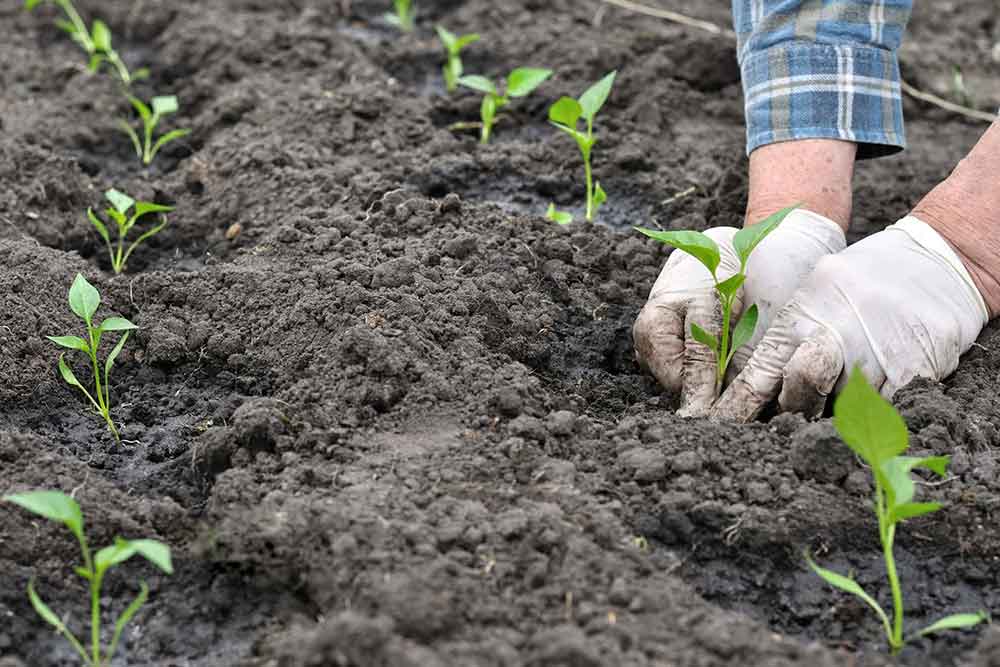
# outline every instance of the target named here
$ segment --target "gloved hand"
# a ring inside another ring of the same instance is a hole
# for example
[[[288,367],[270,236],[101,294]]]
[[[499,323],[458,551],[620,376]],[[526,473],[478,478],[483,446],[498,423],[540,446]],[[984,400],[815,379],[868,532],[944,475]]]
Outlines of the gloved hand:
[[[776,396],[781,410],[816,416],[822,412],[828,394],[843,385],[851,368],[858,364],[869,381],[887,398],[918,375],[940,381],[957,369],[960,356],[970,348],[989,319],[986,303],[959,257],[935,230],[912,215],[836,255],[822,259],[786,307],[780,311],[743,371],[736,377],[712,411],[713,416],[744,421],[754,419]]]
[[[706,415],[716,397],[715,378],[716,362],[712,351],[691,338],[691,323],[697,324],[710,334],[719,335],[723,318],[710,272],[693,257],[681,251],[673,251],[668,259],[633,327],[633,339],[637,358],[667,390],[681,392],[681,414],[691,416]],[[749,344],[737,351],[730,368],[741,369],[779,309],[790,300],[796,289],[821,258],[841,251],[846,245],[843,230],[828,218],[797,208],[755,249],[747,265],[747,279],[734,305],[733,323],[737,322],[744,305],[757,304],[759,315],[757,329]],[[717,227],[704,232],[720,246],[721,262],[716,274],[721,282],[739,271],[739,260],[731,241],[738,230],[732,227]]]

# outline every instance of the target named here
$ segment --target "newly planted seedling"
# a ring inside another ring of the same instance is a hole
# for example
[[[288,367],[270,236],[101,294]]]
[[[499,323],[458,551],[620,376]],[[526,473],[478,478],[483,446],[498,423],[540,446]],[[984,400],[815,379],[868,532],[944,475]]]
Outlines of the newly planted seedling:
[[[87,212],[90,221],[107,245],[113,270],[118,274],[123,271],[132,252],[144,241],[161,231],[167,224],[166,216],[161,216],[160,222],[139,235],[131,244],[126,246],[126,237],[141,217],[153,213],[164,213],[172,211],[173,207],[147,202],[137,202],[129,196],[114,189],[110,189],[104,195],[111,204],[106,210],[106,214],[117,226],[117,239],[113,245],[107,224],[98,217],[90,207]]]
[[[58,491],[36,491],[5,496],[3,500],[21,507],[36,515],[64,524],[79,542],[84,566],[74,568],[75,572],[89,584],[91,628],[89,652],[63,621],[37,594],[33,578],[28,585],[28,598],[37,614],[68,641],[87,667],[109,667],[125,628],[147,600],[149,591],[146,582],[140,582],[140,593],[121,613],[115,621],[111,640],[106,650],[101,647],[101,590],[104,579],[109,570],[138,554],[168,575],[173,573],[170,549],[163,543],[150,539],[128,540],[117,537],[114,544],[92,553],[86,540],[82,511],[74,499]]]
[[[145,67],[132,73],[112,46],[112,36],[109,28],[102,20],[95,20],[90,31],[70,0],[25,0],[25,7],[30,11],[43,2],[50,1],[62,9],[67,18],[57,20],[57,25],[69,35],[89,56],[89,71],[96,72],[105,61],[113,67],[123,85],[129,86],[134,82],[148,77],[149,71]]]
[[[457,88],[458,80],[463,74],[463,64],[461,58],[461,50],[480,39],[480,35],[476,34],[465,35],[460,37],[455,35],[441,26],[437,26],[436,30],[440,40],[445,47],[447,60],[443,68],[443,73],[447,91],[452,92]]]
[[[586,188],[586,220],[592,221],[601,205],[606,202],[607,196],[599,182],[594,183],[592,171],[591,157],[593,148],[597,141],[593,128],[596,115],[607,101],[616,77],[616,72],[611,72],[583,93],[579,99],[564,97],[558,100],[549,110],[549,120],[553,125],[573,138],[579,147],[584,161]],[[586,123],[586,132],[581,132],[578,126],[582,118]],[[571,214],[555,212],[556,215],[564,217]],[[550,219],[563,223],[549,214]],[[549,210],[554,210],[554,204]]]
[[[84,352],[91,362],[95,392],[91,394],[77,378],[66,361],[64,352],[60,355],[58,364],[59,372],[66,383],[79,389],[86,397],[94,408],[103,418],[116,441],[121,440],[118,431],[110,414],[110,392],[109,377],[115,361],[121,352],[129,336],[130,332],[138,327],[126,319],[119,317],[108,318],[97,324],[92,320],[101,302],[99,292],[81,274],[77,274],[69,292],[69,302],[71,310],[85,322],[87,337],[70,336],[46,337],[61,347]],[[102,336],[106,332],[124,332],[103,363],[103,382],[101,368],[97,356]]]
[[[904,608],[901,586],[893,554],[893,544],[897,526],[903,521],[941,510],[941,503],[914,502],[915,485],[910,473],[915,469],[922,468],[944,478],[949,460],[947,456],[911,457],[903,455],[908,446],[908,432],[905,422],[893,406],[869,385],[860,369],[855,367],[846,386],[834,403],[834,424],[843,441],[871,470],[875,484],[874,506],[893,605],[892,620],[873,597],[866,592],[854,579],[820,567],[806,554],[809,566],[830,585],[856,596],[873,610],[881,621],[891,652],[895,655],[908,641],[944,631],[972,627],[989,619],[985,612],[950,615],[908,635],[904,635]]]
[[[530,68],[517,68],[511,72],[507,78],[507,85],[506,90],[502,96],[497,86],[487,78],[479,75],[466,75],[458,78],[458,84],[483,93],[484,97],[481,106],[481,143],[488,143],[499,111],[510,103],[512,98],[521,98],[527,96],[552,75],[552,71],[548,69]]]
[[[127,98],[140,117],[143,128],[142,139],[129,122],[123,120],[119,121],[119,126],[131,139],[137,155],[142,161],[144,165],[149,165],[161,148],[173,141],[189,135],[191,131],[187,129],[176,129],[162,135],[154,141],[153,136],[155,129],[163,116],[175,113],[180,109],[176,96],[163,96],[153,97],[149,105],[131,94],[127,94]]]
[[[696,341],[710,348],[715,355],[717,363],[716,384],[716,393],[720,392],[729,365],[736,351],[751,339],[757,326],[758,312],[756,304],[750,305],[730,332],[733,309],[739,291],[746,279],[746,267],[751,254],[761,241],[778,227],[784,219],[796,206],[781,210],[757,224],[745,227],[733,236],[733,245],[740,262],[740,269],[735,275],[720,281],[716,273],[722,259],[718,245],[707,235],[694,231],[679,231],[665,232],[636,227],[636,230],[647,236],[690,254],[708,269],[712,276],[721,305],[722,323],[719,338],[706,331],[696,323],[692,323],[691,334]]]
[[[385,14],[385,20],[405,32],[410,32],[415,28],[414,13],[411,0],[393,0],[395,10],[395,14],[391,13]]]

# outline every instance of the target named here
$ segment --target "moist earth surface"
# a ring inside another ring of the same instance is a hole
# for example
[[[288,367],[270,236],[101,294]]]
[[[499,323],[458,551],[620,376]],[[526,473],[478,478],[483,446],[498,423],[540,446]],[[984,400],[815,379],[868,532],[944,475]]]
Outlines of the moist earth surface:
[[[674,229],[740,224],[746,193],[741,94],[734,46],[726,37],[635,14],[596,0],[417,0],[418,30],[402,36],[381,16],[391,3],[366,0],[79,1],[81,14],[106,20],[126,61],[153,73],[135,92],[178,95],[182,109],[164,127],[193,129],[144,170],[113,121],[130,112],[109,76],[88,74],[81,52],[54,25],[51,5],[26,13],[12,0],[0,9],[0,295],[0,493],[47,487],[72,492],[84,508],[91,543],[102,547],[116,536],[160,538],[174,549],[173,577],[134,561],[109,576],[101,606],[109,619],[147,581],[151,600],[126,633],[116,665],[419,666],[888,665],[876,621],[866,607],[821,583],[803,564],[807,548],[825,565],[854,575],[877,599],[887,600],[867,473],[840,443],[829,421],[781,415],[747,426],[677,418],[677,398],[661,390],[634,362],[630,328],[668,252],[630,230],[632,224]],[[915,628],[948,612],[1000,609],[1000,467],[1000,329],[990,326],[945,383],[915,382],[896,395],[916,453],[952,455],[951,475],[919,490],[948,509],[905,525],[897,549],[909,621]],[[75,631],[84,633],[86,591],[71,570],[79,557],[69,532],[3,504],[0,515],[0,664],[50,667],[75,664],[71,649],[35,616],[24,593],[29,580]],[[904,76],[918,87],[955,100],[954,67],[962,68],[968,102],[984,110],[1000,106],[999,23],[995,1],[919,2],[902,57]],[[909,151],[859,167],[853,242],[904,215],[969,149],[985,126],[907,99]],[[81,333],[65,296],[77,271],[102,291],[101,317],[120,314],[139,325],[113,371],[111,397],[123,439],[117,445],[55,369],[58,352],[43,336]],[[516,66],[552,67],[556,76],[505,112],[488,147],[449,125],[478,118],[478,96],[444,91],[436,24],[484,38],[465,52],[466,71],[499,78]],[[583,171],[575,145],[545,121],[548,103],[581,90],[614,68],[619,80],[599,122],[594,168],[610,198],[599,225],[557,226],[541,217],[550,201],[580,215]],[[85,214],[109,187],[175,207],[167,227],[133,255],[127,273],[116,277]],[[1000,631],[985,629],[914,642],[898,665],[1000,665]],[[662,0],[654,5],[725,25],[729,3]]]

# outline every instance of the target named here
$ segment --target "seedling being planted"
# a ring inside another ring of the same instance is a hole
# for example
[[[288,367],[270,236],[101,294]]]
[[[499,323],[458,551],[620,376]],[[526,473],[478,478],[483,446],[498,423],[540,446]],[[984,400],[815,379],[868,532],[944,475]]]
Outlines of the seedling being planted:
[[[175,113],[180,109],[176,96],[162,96],[154,97],[149,105],[131,94],[127,94],[127,98],[140,117],[143,127],[142,138],[126,120],[119,121],[119,126],[131,139],[137,155],[142,160],[143,164],[148,166],[162,147],[173,141],[189,135],[191,131],[187,129],[176,129],[161,135],[154,143],[153,136],[156,127],[163,116]]]
[[[592,221],[601,205],[606,202],[607,196],[599,182],[594,183],[592,172],[591,157],[593,148],[597,141],[593,128],[595,117],[608,99],[616,77],[616,72],[611,72],[583,93],[579,99],[564,97],[558,100],[549,110],[549,120],[553,125],[573,138],[579,147],[584,161],[586,188],[586,220]],[[579,122],[582,118],[586,123],[586,132],[580,132]],[[555,212],[564,219],[570,214]],[[550,213],[549,218],[565,225]],[[553,205],[549,210],[555,210]]]
[[[507,78],[507,85],[505,93],[501,95],[497,86],[486,77],[475,75],[460,76],[457,83],[485,94],[481,106],[481,143],[485,144],[489,142],[493,127],[496,121],[499,110],[508,105],[513,98],[521,98],[527,96],[552,75],[552,71],[548,69],[528,68],[517,68],[511,72]]]
[[[107,245],[112,266],[116,274],[122,273],[132,252],[144,241],[161,231],[167,224],[166,216],[161,216],[161,222],[141,234],[131,244],[126,246],[126,237],[140,218],[151,213],[164,213],[172,211],[173,207],[146,202],[137,202],[129,196],[114,189],[110,189],[105,194],[106,199],[111,203],[111,207],[106,209],[107,216],[114,222],[117,229],[117,239],[113,245],[107,225],[89,207],[87,213],[89,219]]]
[[[87,337],[70,336],[46,337],[51,341],[61,347],[84,352],[91,362],[95,392],[91,394],[77,378],[66,361],[64,352],[60,355],[58,365],[61,376],[67,384],[80,390],[86,397],[94,408],[103,418],[116,441],[120,441],[119,433],[110,414],[110,392],[109,377],[115,361],[121,352],[129,336],[130,332],[138,327],[126,319],[119,317],[111,317],[98,324],[92,320],[101,302],[99,293],[81,274],[77,274],[69,292],[69,302],[71,310],[85,322]],[[103,367],[103,379],[97,356],[102,336],[106,332],[124,332],[105,360]]]
[[[866,592],[854,579],[820,567],[806,554],[808,565],[827,583],[858,598],[870,607],[880,619],[892,654],[896,654],[911,640],[948,630],[970,628],[990,619],[985,612],[956,614],[945,617],[909,635],[904,635],[904,608],[901,586],[893,554],[893,544],[897,526],[903,521],[941,510],[941,503],[914,502],[915,486],[910,473],[915,469],[922,468],[944,478],[949,460],[947,456],[911,457],[903,455],[908,446],[908,432],[905,422],[893,406],[869,385],[860,369],[855,368],[846,386],[835,401],[833,422],[842,440],[871,470],[875,484],[874,506],[893,605],[892,620],[873,597]]]
[[[480,35],[476,34],[465,35],[460,37],[455,35],[441,26],[437,26],[436,30],[440,40],[446,49],[447,61],[443,68],[443,73],[447,91],[452,92],[457,89],[458,80],[463,74],[463,64],[461,58],[461,50],[480,39]]]
[[[733,236],[733,245],[740,262],[739,272],[721,282],[716,274],[722,258],[719,247],[709,236],[697,231],[680,231],[664,232],[635,227],[642,234],[676,248],[691,255],[707,268],[712,276],[721,306],[722,324],[719,338],[706,331],[696,323],[692,323],[691,334],[694,339],[712,350],[717,360],[716,393],[720,392],[729,365],[736,351],[751,339],[756,328],[758,317],[757,305],[753,304],[746,308],[736,325],[730,330],[733,308],[739,291],[746,279],[746,267],[752,252],[769,234],[775,230],[789,213],[798,206],[794,206],[782,210],[756,224],[745,227]]]
[[[397,27],[404,32],[410,32],[415,28],[414,13],[411,0],[393,0],[395,10],[395,14],[391,13],[385,14],[385,20],[391,24]]]
[[[82,511],[74,499],[58,491],[35,491],[5,496],[3,501],[17,505],[34,514],[64,524],[79,542],[84,566],[74,568],[75,573],[87,582],[90,594],[91,634],[89,651],[63,621],[37,594],[33,579],[29,582],[27,591],[30,603],[38,615],[68,641],[87,667],[109,667],[125,628],[147,600],[149,591],[146,582],[140,582],[140,593],[115,620],[111,641],[106,650],[101,645],[101,589],[106,574],[114,567],[138,554],[168,575],[174,574],[169,547],[158,541],[149,539],[127,540],[117,537],[114,544],[92,553],[86,540]]]
[[[113,48],[111,31],[103,21],[95,20],[90,31],[69,0],[48,0],[62,9],[67,18],[57,20],[57,25],[69,35],[89,56],[88,67],[92,73],[98,71],[101,65],[106,62],[113,67],[123,85],[129,86],[135,81],[148,78],[149,72],[145,67],[132,73]],[[25,0],[25,8],[30,11],[47,0]]]

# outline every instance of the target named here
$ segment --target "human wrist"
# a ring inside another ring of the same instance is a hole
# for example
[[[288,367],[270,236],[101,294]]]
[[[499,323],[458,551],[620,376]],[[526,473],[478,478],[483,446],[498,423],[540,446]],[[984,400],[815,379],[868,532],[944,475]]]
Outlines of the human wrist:
[[[852,192],[853,173],[857,147],[855,143],[826,139],[809,139],[776,143],[758,148],[750,155],[750,173],[746,225],[755,224],[789,205],[798,204],[803,208],[833,221],[846,231],[851,217],[853,197]]]

